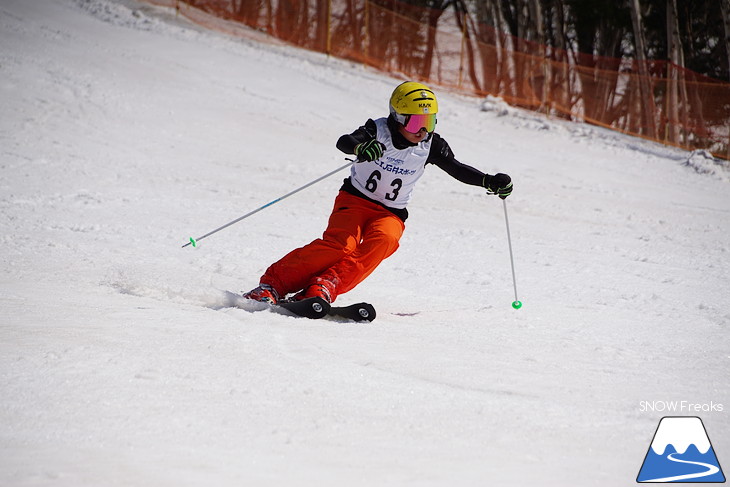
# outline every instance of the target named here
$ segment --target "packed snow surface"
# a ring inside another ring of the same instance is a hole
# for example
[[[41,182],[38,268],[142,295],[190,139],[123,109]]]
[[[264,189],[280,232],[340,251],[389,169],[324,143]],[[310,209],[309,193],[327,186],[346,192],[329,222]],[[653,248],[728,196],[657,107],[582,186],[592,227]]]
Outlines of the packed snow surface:
[[[662,415],[700,415],[722,465],[730,465],[730,196],[727,166],[710,161],[705,153],[691,154],[593,127],[554,120],[486,100],[454,95],[435,85],[440,104],[438,129],[460,160],[489,173],[506,172],[514,178],[515,190],[507,202],[521,310],[516,310],[502,201],[431,166],[416,189],[400,250],[359,287],[338,299],[338,305],[365,300],[376,305],[379,319],[366,325],[332,320],[311,321],[237,303],[234,294],[253,288],[267,266],[290,250],[320,236],[345,171],[185,249],[182,245],[344,164],[334,142],[372,117],[385,116],[390,92],[401,80],[354,64],[252,37],[232,38],[193,26],[170,10],[111,0],[2,0],[0,14],[0,486],[74,486],[359,486],[612,486],[633,484]],[[690,406],[669,412],[671,402]]]

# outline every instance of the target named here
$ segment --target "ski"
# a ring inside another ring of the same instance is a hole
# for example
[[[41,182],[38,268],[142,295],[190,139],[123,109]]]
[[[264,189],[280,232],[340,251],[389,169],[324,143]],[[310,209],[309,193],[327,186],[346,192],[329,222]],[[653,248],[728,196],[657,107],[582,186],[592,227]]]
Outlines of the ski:
[[[345,306],[331,306],[327,314],[331,316],[336,316],[346,318],[355,321],[373,321],[376,317],[376,311],[373,305],[364,302]]]
[[[364,302],[343,306],[333,306],[321,297],[314,297],[300,300],[281,300],[275,304],[268,304],[273,308],[280,308],[301,317],[305,317],[311,319],[319,319],[329,316],[336,317],[359,322],[364,321],[373,321],[376,317],[376,311],[373,305]],[[233,306],[241,307],[250,311],[260,311],[266,308],[265,303],[241,297],[241,295],[230,292],[226,292],[230,297]],[[251,303],[250,307],[247,303]]]
[[[285,309],[297,315],[311,319],[320,319],[326,316],[331,316],[343,318],[355,321],[373,321],[377,315],[375,309],[370,303],[358,303],[346,306],[332,306],[326,300],[317,297],[294,301],[281,301],[275,305]]]
[[[332,306],[324,299],[316,297],[293,301],[280,301],[272,306],[277,306],[287,310],[299,316],[314,319],[318,319],[322,318],[328,314]]]

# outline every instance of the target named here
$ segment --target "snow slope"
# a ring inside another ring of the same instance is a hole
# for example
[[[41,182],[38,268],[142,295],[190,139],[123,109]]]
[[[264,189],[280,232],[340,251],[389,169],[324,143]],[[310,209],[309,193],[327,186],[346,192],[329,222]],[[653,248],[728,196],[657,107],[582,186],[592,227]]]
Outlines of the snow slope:
[[[462,161],[489,172],[508,172],[516,182],[508,204],[521,309],[512,310],[513,291],[501,201],[431,168],[417,187],[401,248],[362,285],[337,301],[369,300],[380,314],[372,325],[308,320],[232,307],[230,293],[250,289],[270,262],[321,234],[344,172],[187,249],[181,245],[343,164],[335,139],[372,117],[386,115],[388,95],[400,80],[314,53],[206,32],[159,8],[104,0],[4,0],[0,5],[0,320],[0,486],[394,485],[612,486],[633,484],[662,412],[641,408],[642,400],[724,405],[723,410],[674,412],[701,416],[722,466],[730,463],[730,264],[730,203],[727,170],[705,158],[591,127],[550,120],[488,101],[439,92],[441,109],[438,128]]]

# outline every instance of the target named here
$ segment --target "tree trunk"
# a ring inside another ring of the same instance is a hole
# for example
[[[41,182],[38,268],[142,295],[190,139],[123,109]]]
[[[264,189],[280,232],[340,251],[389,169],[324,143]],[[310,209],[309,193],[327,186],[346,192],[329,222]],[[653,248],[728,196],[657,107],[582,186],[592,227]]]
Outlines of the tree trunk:
[[[531,76],[533,77],[533,90],[537,95],[540,101],[540,111],[545,111],[549,112],[550,100],[550,94],[551,66],[547,59],[546,53],[547,41],[545,33],[544,19],[544,15],[540,0],[531,0],[528,4],[533,33],[533,39],[537,44],[538,49],[537,54],[540,58],[532,70]]]
[[[463,0],[457,0],[455,3],[456,16],[457,24],[462,32],[462,45],[466,52],[467,59],[466,64],[468,71],[469,78],[472,84],[472,89],[478,92],[482,92],[482,85],[476,72],[476,63],[474,49],[474,44],[475,40],[471,33],[476,31],[476,27],[471,23],[468,15],[467,6]],[[460,72],[459,79],[460,88],[462,84],[462,75]]]
[[[428,20],[428,27],[426,49],[424,57],[424,62],[421,68],[420,77],[425,80],[433,79],[431,77],[431,73],[435,49],[437,29],[439,20],[448,4],[448,3],[433,6],[430,10]]]
[[[506,14],[509,10],[501,0],[495,0],[494,7],[494,16],[501,42],[499,70],[498,81],[499,79],[499,89],[497,94],[501,96],[506,95],[515,98],[517,90],[515,85],[516,81],[515,66],[515,48],[513,27],[515,29]]]
[[[684,68],[684,61],[678,24],[676,0],[667,0],[667,51],[670,63],[667,65],[668,73],[668,86],[667,109],[668,128],[667,133],[668,140],[674,144],[680,143],[681,134],[680,119],[679,115],[680,107],[679,94],[680,96],[680,83],[684,84],[684,78],[679,68]],[[686,111],[686,100],[683,100],[682,107]]]
[[[498,17],[495,12],[494,0],[485,0],[475,2],[475,8],[477,19],[478,36],[477,40],[477,44],[479,48],[482,79],[482,89],[487,93],[496,94],[499,90],[499,72],[500,60],[502,56],[501,51],[501,35]]]
[[[643,119],[638,131],[652,138],[656,138],[654,110],[654,99],[650,76],[646,56],[646,44],[644,35],[642,17],[639,0],[629,0],[630,4],[630,8],[635,44],[635,54],[639,72],[639,85],[640,95],[638,99],[642,106]]]
[[[730,81],[730,0],[719,0],[722,14],[725,37],[725,46],[726,54],[728,61],[728,81]]]
[[[544,16],[540,0],[530,0],[529,5],[529,11],[533,27],[535,39],[533,39],[544,47],[547,43],[545,38],[545,34],[543,18]]]
[[[566,20],[566,10],[563,0],[554,0],[553,3],[552,17],[551,22],[553,34],[553,50],[551,59],[557,63],[556,68],[552,70],[553,73],[551,81],[552,85],[550,90],[551,104],[553,108],[557,108],[557,113],[552,113],[569,119],[572,114],[571,97],[572,90],[569,66],[570,59],[569,57],[566,31],[568,27]]]

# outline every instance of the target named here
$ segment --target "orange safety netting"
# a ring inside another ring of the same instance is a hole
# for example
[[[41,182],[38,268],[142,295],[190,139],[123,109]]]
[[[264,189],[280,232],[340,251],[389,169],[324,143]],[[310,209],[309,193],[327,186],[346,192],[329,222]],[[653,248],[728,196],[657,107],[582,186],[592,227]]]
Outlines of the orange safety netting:
[[[730,160],[730,84],[706,77],[664,61],[651,61],[641,65],[635,61],[582,54],[529,42],[497,31],[462,12],[436,10],[413,6],[397,0],[147,0],[153,3],[174,7],[183,15],[205,26],[240,35],[247,35],[239,26],[243,24],[294,45],[363,63],[387,72],[473,94],[497,96],[514,105],[540,111],[548,115],[586,122],[690,150],[703,149]]]

